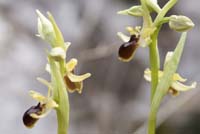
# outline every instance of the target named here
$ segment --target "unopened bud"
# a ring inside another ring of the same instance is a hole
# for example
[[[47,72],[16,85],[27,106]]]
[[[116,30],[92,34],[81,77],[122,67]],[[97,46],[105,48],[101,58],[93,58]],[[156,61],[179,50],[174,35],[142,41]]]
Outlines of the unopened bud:
[[[54,41],[55,43],[56,37],[53,25],[52,24],[39,10],[36,10],[36,12],[38,16],[38,32],[40,37],[50,43],[53,44]]]
[[[170,15],[169,26],[170,28],[176,31],[181,32],[187,31],[195,26],[194,25],[194,24],[191,19],[185,16],[180,16],[182,15],[176,16],[178,15],[172,15],[171,17]]]

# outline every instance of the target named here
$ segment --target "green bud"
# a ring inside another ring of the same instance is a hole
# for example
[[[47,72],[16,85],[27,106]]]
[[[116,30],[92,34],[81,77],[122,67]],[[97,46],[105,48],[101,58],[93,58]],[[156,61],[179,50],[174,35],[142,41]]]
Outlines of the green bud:
[[[143,10],[141,6],[139,5],[135,6],[134,6],[128,9],[117,12],[119,13],[117,14],[128,15],[139,17],[143,16]]]
[[[63,48],[59,47],[56,47],[52,48],[52,50],[50,52],[51,57],[55,59],[56,61],[60,61],[65,59],[66,57],[66,52]]]
[[[38,16],[38,29],[39,37],[40,37],[44,40],[45,40],[51,44],[55,44],[54,43],[56,39],[56,37],[53,25],[52,24],[39,10],[36,10],[36,12]]]
[[[171,15],[170,18],[169,23],[169,27],[174,30],[180,32],[188,31],[190,29],[194,27],[194,24],[191,19],[185,16],[179,15],[180,16],[176,15]]]

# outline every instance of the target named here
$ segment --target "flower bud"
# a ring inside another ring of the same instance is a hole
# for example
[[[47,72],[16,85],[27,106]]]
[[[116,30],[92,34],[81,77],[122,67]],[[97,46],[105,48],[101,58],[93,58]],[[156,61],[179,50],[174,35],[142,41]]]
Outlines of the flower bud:
[[[53,58],[57,61],[64,60],[66,57],[66,53],[63,48],[59,47],[54,47],[56,48],[52,48],[52,51],[51,49],[50,54],[52,57]]]
[[[40,37],[48,42],[52,44],[55,42],[56,38],[56,37],[53,25],[52,24],[39,10],[36,10],[36,12],[38,16],[38,29],[39,37]]]
[[[194,24],[191,19],[185,16],[180,16],[182,15],[176,16],[178,15],[172,15],[171,17],[170,15],[169,26],[170,28],[174,30],[179,32],[183,32],[188,30],[194,27]]]
[[[117,14],[128,15],[134,16],[138,17],[143,16],[143,10],[141,6],[139,5],[135,6],[134,6],[128,9],[117,12],[119,13]]]

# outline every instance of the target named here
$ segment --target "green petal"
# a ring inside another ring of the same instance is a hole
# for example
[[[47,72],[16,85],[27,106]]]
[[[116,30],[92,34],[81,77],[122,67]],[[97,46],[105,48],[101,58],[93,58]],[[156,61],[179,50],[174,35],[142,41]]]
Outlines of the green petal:
[[[38,77],[37,80],[41,83],[48,87],[48,88],[52,90],[53,89],[51,83],[50,83],[46,80],[40,77]]]

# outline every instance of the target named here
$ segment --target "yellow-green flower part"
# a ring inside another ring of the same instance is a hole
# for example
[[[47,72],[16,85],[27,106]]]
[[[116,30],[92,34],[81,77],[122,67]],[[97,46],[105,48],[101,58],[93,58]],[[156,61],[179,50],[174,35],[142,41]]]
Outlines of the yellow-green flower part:
[[[34,91],[30,91],[30,96],[34,99],[38,101],[38,104],[35,106],[30,107],[24,114],[23,119],[24,125],[29,128],[32,128],[39,119],[45,117],[51,110],[52,109],[57,108],[58,106],[58,104],[49,96],[46,97],[39,93]]]
[[[77,91],[78,93],[82,93],[83,85],[83,80],[84,80],[90,77],[91,75],[92,74],[88,73],[81,75],[76,75],[74,74],[74,70],[78,62],[77,59],[73,58],[71,60],[67,62],[65,68],[66,68],[66,72],[64,76],[64,80],[67,88],[69,92],[72,92],[70,93]]]
[[[197,83],[195,82],[194,82],[190,85],[185,85],[180,82],[186,82],[187,79],[184,78],[179,75],[180,74],[175,73],[173,76],[172,81],[172,83],[168,91],[174,96],[178,95],[179,93],[179,92],[183,91],[187,91],[192,89],[195,88]],[[147,68],[144,72],[144,76],[145,80],[149,81],[150,83],[151,81],[151,72],[149,68]],[[163,75],[163,71],[159,71],[158,76],[159,80],[160,82],[160,80]]]

